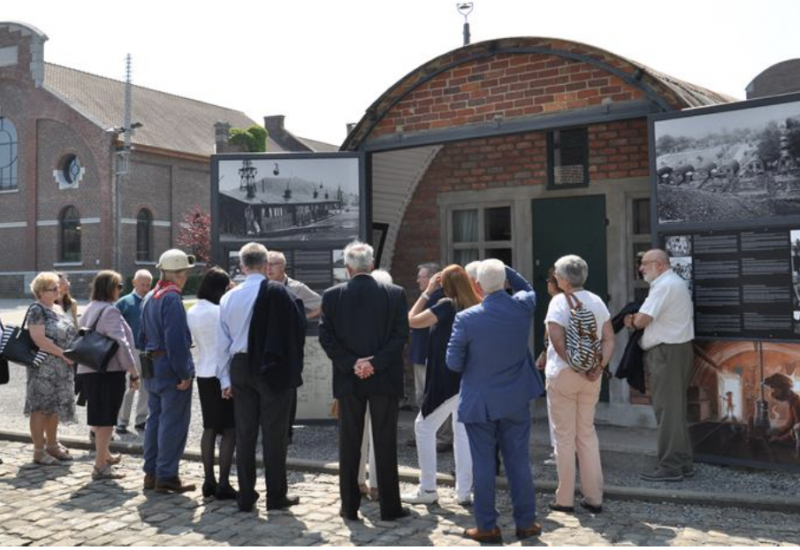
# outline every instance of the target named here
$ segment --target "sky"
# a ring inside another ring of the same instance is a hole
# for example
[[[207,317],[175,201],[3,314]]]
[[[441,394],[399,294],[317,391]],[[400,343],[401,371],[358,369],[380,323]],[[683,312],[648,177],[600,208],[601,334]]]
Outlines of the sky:
[[[135,84],[243,111],[261,125],[265,115],[286,115],[286,127],[296,135],[340,145],[346,136],[346,123],[359,121],[368,107],[402,77],[432,59],[461,46],[463,19],[452,0],[224,0],[138,0],[131,2],[56,0],[2,0],[2,19],[33,24],[50,38],[45,47],[45,61],[121,80],[125,77],[125,55],[132,54]],[[678,78],[743,99],[745,86],[764,69],[778,62],[800,57],[800,41],[797,37],[800,3],[796,0],[669,0],[564,0],[560,2],[533,0],[476,0],[469,18],[473,42],[512,36],[535,36],[561,38],[586,43],[637,61]]]

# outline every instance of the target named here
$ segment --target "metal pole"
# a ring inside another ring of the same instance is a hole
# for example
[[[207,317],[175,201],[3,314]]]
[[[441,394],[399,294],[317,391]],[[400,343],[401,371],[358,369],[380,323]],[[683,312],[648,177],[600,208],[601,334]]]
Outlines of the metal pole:
[[[463,28],[463,45],[466,46],[470,44],[470,27],[468,22],[465,22]]]

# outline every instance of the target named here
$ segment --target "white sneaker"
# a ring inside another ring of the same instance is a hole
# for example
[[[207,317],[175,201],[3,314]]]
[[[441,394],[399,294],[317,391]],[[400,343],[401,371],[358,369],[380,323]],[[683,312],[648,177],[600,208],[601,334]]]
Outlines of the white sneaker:
[[[425,491],[420,488],[416,491],[412,493],[402,494],[401,499],[404,503],[413,504],[434,504],[438,502],[438,490],[429,491]]]

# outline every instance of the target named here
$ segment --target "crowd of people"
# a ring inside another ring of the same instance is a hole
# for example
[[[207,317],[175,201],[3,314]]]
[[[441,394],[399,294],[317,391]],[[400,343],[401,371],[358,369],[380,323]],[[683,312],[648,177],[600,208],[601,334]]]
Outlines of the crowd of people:
[[[58,438],[58,425],[74,421],[77,404],[85,404],[95,448],[94,480],[119,479],[125,475],[115,467],[123,458],[109,450],[113,432],[127,433],[137,396],[133,427],[144,434],[144,490],[180,494],[197,488],[181,478],[179,468],[188,435],[195,378],[202,412],[203,497],[235,500],[240,511],[251,511],[260,497],[256,487],[256,449],[260,435],[265,474],[267,510],[288,509],[300,500],[288,491],[286,460],[302,377],[307,320],[319,317],[319,343],[331,361],[339,434],[340,516],[357,521],[362,497],[378,500],[381,520],[392,521],[411,514],[403,504],[436,504],[437,449],[454,447],[456,503],[473,507],[476,526],[464,535],[481,543],[502,541],[495,504],[495,489],[500,457],[509,484],[518,539],[540,535],[530,457],[531,401],[546,393],[550,435],[559,482],[551,510],[574,512],[576,463],[580,464],[581,506],[595,514],[603,512],[603,475],[594,418],[603,379],[616,348],[611,316],[603,299],[584,288],[590,266],[575,254],[559,258],[548,274],[549,303],[545,319],[545,350],[535,361],[529,346],[538,295],[519,273],[495,258],[443,268],[431,262],[420,266],[417,281],[422,291],[410,309],[404,288],[393,284],[390,273],[374,269],[373,248],[355,241],[343,251],[348,280],[319,294],[286,275],[286,257],[258,243],[247,243],[238,253],[244,280],[237,286],[223,269],[209,268],[202,276],[195,304],[187,312],[182,294],[195,260],[176,248],[159,257],[157,283],[145,269],[134,274],[132,292],[122,297],[123,277],[114,271],[100,271],[91,283],[91,300],[79,319],[66,274],[40,272],[30,284],[35,300],[25,316],[32,340],[47,357],[38,367],[28,367],[24,414],[29,415],[34,463],[48,467],[73,459]],[[658,424],[658,467],[640,476],[647,481],[679,481],[695,474],[686,419],[686,395],[692,367],[692,304],[686,285],[671,269],[667,253],[656,248],[643,255],[640,271],[652,289],[642,306],[623,315],[650,378],[652,401]],[[404,350],[410,337],[418,416],[413,424],[421,478],[415,491],[399,493],[397,438],[399,412],[404,395]],[[81,327],[88,327],[117,343],[116,350],[101,370],[71,361],[69,347]],[[235,459],[237,488],[230,481]],[[214,472],[219,437],[218,475]]]

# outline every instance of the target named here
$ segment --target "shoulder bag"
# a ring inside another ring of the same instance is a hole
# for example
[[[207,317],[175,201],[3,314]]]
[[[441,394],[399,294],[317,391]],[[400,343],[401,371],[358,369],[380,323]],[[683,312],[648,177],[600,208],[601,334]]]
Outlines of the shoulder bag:
[[[31,367],[38,367],[43,363],[47,356],[45,352],[40,351],[31,338],[27,325],[28,317],[32,308],[37,307],[43,307],[34,303],[28,308],[21,326],[8,326],[4,328],[0,340],[0,357],[8,361]]]
[[[99,314],[91,328],[81,328],[78,333],[64,353],[70,360],[102,373],[106,372],[109,362],[119,347],[119,343],[115,340],[96,331],[96,327],[105,311],[113,306],[109,305]]]

